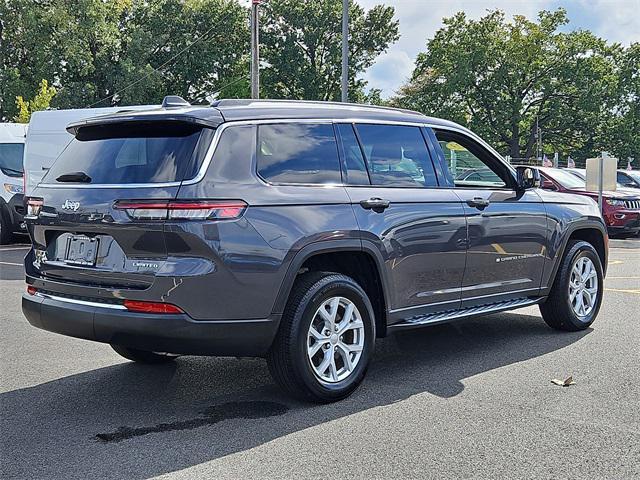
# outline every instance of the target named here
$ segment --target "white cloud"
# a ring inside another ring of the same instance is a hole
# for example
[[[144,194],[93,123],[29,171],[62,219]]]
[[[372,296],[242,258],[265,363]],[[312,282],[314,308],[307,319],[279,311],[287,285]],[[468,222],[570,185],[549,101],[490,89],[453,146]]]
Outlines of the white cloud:
[[[395,17],[400,23],[400,40],[377,59],[377,63],[364,74],[370,88],[381,88],[384,96],[391,96],[406,80],[410,74],[417,54],[425,50],[427,39],[431,38],[442,25],[442,18],[451,16],[459,11],[464,11],[468,17],[476,19],[486,14],[488,10],[500,9],[504,11],[508,18],[514,15],[524,15],[533,19],[541,9],[554,9],[565,4],[574,3],[580,9],[585,22],[588,21],[590,25],[575,23],[572,18],[571,26],[591,29],[597,34],[611,41],[617,41],[625,44],[640,40],[640,0],[532,0],[357,0],[366,10],[380,3],[394,6],[396,11]]]

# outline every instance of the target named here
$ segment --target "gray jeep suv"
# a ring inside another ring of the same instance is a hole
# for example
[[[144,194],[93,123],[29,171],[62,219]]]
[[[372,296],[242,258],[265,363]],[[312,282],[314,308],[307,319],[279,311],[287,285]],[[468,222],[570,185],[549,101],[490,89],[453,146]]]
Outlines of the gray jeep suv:
[[[25,260],[27,290],[22,299],[23,312],[32,325],[49,331],[110,344],[122,356],[138,362],[167,362],[182,354],[265,357],[276,382],[289,392],[313,401],[328,402],[347,397],[362,380],[373,353],[375,339],[391,332],[537,304],[549,326],[562,330],[585,330],[594,320],[601,305],[608,239],[597,205],[589,198],[540,190],[535,170],[511,167],[484,141],[460,125],[409,111],[356,105],[283,101],[221,100],[208,107],[191,106],[178,97],[167,97],[161,109],[114,114],[87,120],[67,126],[75,137],[28,200],[27,222],[33,245]],[[492,172],[478,179],[453,180],[469,168]]]

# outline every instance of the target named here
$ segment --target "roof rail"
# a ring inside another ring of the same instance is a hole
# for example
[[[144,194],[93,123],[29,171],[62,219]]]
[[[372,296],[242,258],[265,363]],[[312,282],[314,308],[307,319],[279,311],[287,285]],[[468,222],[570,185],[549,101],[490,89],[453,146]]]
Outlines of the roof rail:
[[[165,96],[160,107],[164,108],[179,107],[183,107],[190,106],[190,103],[185,100],[181,97],[176,95],[169,95]]]
[[[211,107],[234,107],[264,104],[294,104],[303,105],[307,104],[312,105],[321,105],[347,108],[351,108],[355,107],[376,110],[386,110],[397,111],[409,114],[422,115],[422,113],[412,110],[401,108],[365,104],[348,103],[329,101],[299,100],[275,99],[221,99],[215,100],[211,103]]]

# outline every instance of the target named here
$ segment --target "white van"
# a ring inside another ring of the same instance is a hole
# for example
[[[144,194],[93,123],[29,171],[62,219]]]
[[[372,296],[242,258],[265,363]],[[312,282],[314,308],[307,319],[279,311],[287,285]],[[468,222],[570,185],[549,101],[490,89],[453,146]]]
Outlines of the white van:
[[[0,123],[0,182],[2,189],[0,193],[0,244],[9,243],[13,238],[14,233],[26,233],[23,217],[24,212],[23,193],[23,156],[25,139],[28,128],[27,124],[11,123]]]
[[[144,106],[132,106],[78,109],[36,111],[31,116],[24,154],[25,186],[25,195],[29,195],[73,137],[65,130],[68,124],[88,118],[109,114],[116,112],[132,110],[146,110],[160,107],[158,106],[146,105]]]

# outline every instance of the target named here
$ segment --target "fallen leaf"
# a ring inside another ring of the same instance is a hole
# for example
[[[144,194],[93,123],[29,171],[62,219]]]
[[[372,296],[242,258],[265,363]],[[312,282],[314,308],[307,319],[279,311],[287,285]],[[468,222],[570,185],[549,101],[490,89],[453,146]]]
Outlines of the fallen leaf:
[[[571,385],[574,385],[575,383],[572,376],[570,376],[564,380],[555,379],[555,378],[550,381],[553,383],[559,386],[567,387]]]

